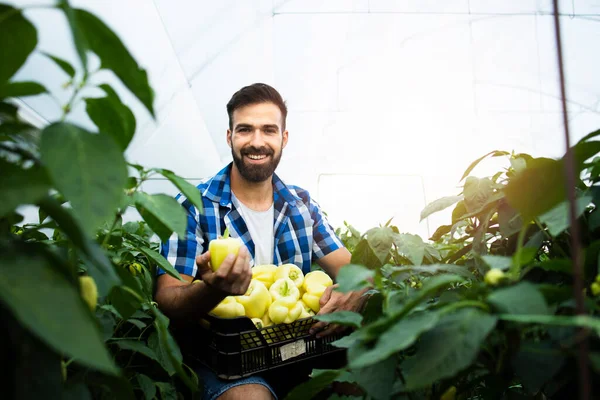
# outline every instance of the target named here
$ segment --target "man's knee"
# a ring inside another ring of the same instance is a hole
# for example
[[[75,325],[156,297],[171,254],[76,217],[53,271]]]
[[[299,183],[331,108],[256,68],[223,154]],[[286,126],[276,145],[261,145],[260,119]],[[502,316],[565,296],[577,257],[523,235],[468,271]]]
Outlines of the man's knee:
[[[252,399],[261,400],[272,400],[273,397],[269,389],[263,385],[259,384],[244,384],[232,388],[223,393],[217,400],[248,400]]]

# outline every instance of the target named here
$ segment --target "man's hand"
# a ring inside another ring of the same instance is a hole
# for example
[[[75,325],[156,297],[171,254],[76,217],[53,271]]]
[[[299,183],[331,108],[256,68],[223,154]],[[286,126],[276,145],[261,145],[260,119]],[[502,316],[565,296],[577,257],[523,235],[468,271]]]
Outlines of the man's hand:
[[[237,257],[231,254],[227,256],[218,269],[213,272],[210,266],[210,252],[208,251],[196,258],[196,262],[198,269],[197,276],[210,287],[217,289],[223,292],[227,295],[241,295],[245,294],[249,286],[252,276],[249,260],[249,252],[245,246],[241,246],[238,253]]]
[[[321,315],[331,313],[338,311],[353,311],[357,312],[362,306],[365,299],[361,296],[367,290],[344,293],[338,292],[333,290],[339,285],[336,284],[327,288],[320,299],[320,312],[316,315]],[[327,325],[327,323],[319,321],[312,326],[310,330],[310,334],[317,333],[316,337],[318,338],[336,333],[342,333],[347,327],[335,324]]]

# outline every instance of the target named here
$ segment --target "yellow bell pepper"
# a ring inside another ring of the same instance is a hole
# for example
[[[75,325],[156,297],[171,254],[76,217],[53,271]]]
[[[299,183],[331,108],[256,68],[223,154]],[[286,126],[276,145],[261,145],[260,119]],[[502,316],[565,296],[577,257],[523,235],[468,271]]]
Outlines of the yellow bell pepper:
[[[311,317],[315,315],[315,312],[303,301],[305,300],[302,300],[300,301],[303,307],[303,309],[301,315],[300,314],[299,319],[307,318]]]
[[[310,308],[312,310],[316,313],[318,313],[320,309],[320,299],[327,287],[318,283],[312,283],[305,287],[306,291],[302,298],[305,304],[307,304]]]
[[[276,281],[280,279],[287,278],[293,281],[297,288],[301,288],[304,280],[304,275],[301,269],[297,266],[293,264],[284,264],[279,266],[276,271],[274,275],[274,280]]]
[[[268,311],[267,312],[261,319],[263,323],[263,327],[267,327],[273,325],[273,324],[269,316]]]
[[[271,296],[264,284],[260,281],[252,279],[246,293],[235,297],[238,302],[239,303],[244,306],[246,316],[250,318],[260,318],[267,312],[268,308],[271,304]]]
[[[291,279],[284,278],[275,281],[271,286],[269,290],[273,301],[277,300],[284,297],[289,297],[296,301],[300,298],[300,294],[299,290]]]
[[[261,329],[265,326],[264,325],[263,321],[259,318],[252,318],[251,321],[253,322],[257,329]]]
[[[505,273],[501,270],[496,268],[493,268],[486,272],[486,273],[484,277],[484,281],[487,285],[494,286],[498,285],[505,277]]]
[[[97,286],[94,279],[90,276],[80,276],[79,279],[81,296],[89,307],[91,311],[95,311],[97,305],[98,295],[98,291]]]
[[[273,302],[269,308],[269,316],[272,322],[276,324],[284,323],[287,324],[291,323],[298,319],[302,312],[303,308],[301,302],[290,297],[282,297]]]
[[[218,317],[223,318],[233,318],[245,315],[245,310],[243,305],[237,302],[234,296],[228,296],[215,307],[210,313]]]
[[[314,283],[320,284],[326,287],[333,285],[333,281],[332,281],[331,277],[324,272],[319,270],[310,272],[304,277],[303,287],[306,291],[306,287],[310,284],[316,284]]]
[[[266,264],[264,265],[257,265],[252,268],[252,278],[261,281],[265,285],[268,290],[274,281],[274,275],[277,268],[274,264]]]

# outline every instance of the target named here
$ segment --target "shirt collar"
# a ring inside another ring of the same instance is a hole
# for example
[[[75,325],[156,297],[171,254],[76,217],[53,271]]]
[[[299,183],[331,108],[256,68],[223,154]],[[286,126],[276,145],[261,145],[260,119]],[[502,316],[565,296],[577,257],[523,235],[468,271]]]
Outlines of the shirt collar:
[[[214,202],[216,202],[225,207],[231,208],[232,200],[232,195],[230,181],[231,170],[233,162],[229,164],[216,174],[210,181],[203,194],[207,198]],[[292,192],[276,174],[273,174],[272,182],[273,183],[274,199],[275,203],[280,196],[285,202],[292,204],[303,200]]]

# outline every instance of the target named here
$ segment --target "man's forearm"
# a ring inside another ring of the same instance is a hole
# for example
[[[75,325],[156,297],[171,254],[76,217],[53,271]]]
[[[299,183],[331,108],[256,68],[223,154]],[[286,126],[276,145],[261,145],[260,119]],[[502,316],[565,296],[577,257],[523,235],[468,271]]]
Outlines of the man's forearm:
[[[200,318],[205,315],[226,297],[226,293],[207,285],[202,281],[197,283],[185,285],[164,287],[157,291],[155,298],[161,311],[172,320],[181,321]]]

